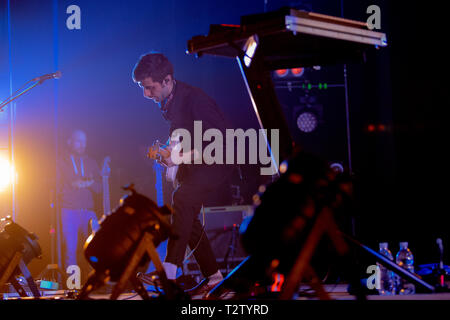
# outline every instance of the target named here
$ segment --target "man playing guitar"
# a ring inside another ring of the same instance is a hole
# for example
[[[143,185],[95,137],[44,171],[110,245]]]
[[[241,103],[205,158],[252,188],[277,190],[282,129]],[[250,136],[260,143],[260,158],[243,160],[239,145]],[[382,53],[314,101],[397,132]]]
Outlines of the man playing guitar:
[[[181,267],[187,246],[194,250],[195,258],[205,279],[196,287],[189,292],[192,296],[204,295],[223,279],[208,239],[198,218],[203,203],[225,182],[232,172],[232,167],[226,165],[214,164],[208,165],[204,163],[195,164],[192,160],[191,164],[184,163],[180,164],[173,178],[176,182],[176,188],[172,196],[172,205],[173,209],[172,226],[178,238],[169,238],[167,248],[167,254],[163,265],[168,279],[176,280],[177,267]],[[202,121],[203,131],[212,128],[218,129],[224,134],[227,127],[227,122],[222,112],[213,100],[200,89],[174,79],[172,63],[163,55],[158,53],[152,53],[141,56],[133,70],[133,79],[143,90],[144,97],[153,100],[159,107],[163,116],[170,124],[169,137],[177,129],[186,129],[194,138],[194,121]],[[175,169],[175,165],[171,159],[171,154],[175,149],[176,141],[172,141],[166,147],[157,143],[149,149],[148,157],[158,160],[166,167]],[[187,152],[181,156],[193,159],[199,156],[198,152],[192,148]]]

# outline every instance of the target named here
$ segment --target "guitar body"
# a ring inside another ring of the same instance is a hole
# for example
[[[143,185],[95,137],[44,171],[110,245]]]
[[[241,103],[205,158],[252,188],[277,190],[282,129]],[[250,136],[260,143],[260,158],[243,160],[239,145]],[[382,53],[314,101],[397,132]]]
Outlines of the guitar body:
[[[157,140],[149,149],[147,156],[148,157],[155,160],[158,163],[165,168],[166,172],[165,173],[166,180],[173,183],[173,186],[176,188],[178,184],[176,180],[176,176],[178,171],[178,165],[168,166],[164,159],[161,153],[162,151],[167,150],[173,151],[172,150],[177,142],[170,140],[169,145],[164,148],[160,145],[162,144]]]
[[[176,177],[179,167],[178,165],[168,165],[165,159],[170,158],[170,153],[175,152],[180,152],[181,147],[179,137],[174,137],[169,140],[168,146],[162,147],[159,141],[157,141],[148,149],[147,157],[155,160],[159,163],[166,168],[166,180],[173,183],[174,188],[178,187],[178,182],[176,179]],[[200,157],[198,151],[192,150],[193,151],[183,152],[181,157],[183,163],[187,163],[184,161],[194,161]],[[164,157],[162,153],[167,153]],[[168,156],[167,154],[168,150],[170,152]]]

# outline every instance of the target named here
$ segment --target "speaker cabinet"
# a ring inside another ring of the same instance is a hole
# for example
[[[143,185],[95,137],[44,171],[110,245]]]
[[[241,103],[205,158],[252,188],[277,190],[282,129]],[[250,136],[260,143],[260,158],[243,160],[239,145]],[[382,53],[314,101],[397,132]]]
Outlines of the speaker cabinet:
[[[220,270],[224,275],[230,272],[236,266],[245,259],[247,255],[241,244],[239,230],[244,220],[249,219],[253,214],[254,207],[250,206],[224,206],[222,207],[208,207],[204,208],[204,212],[201,212],[199,216],[200,221],[203,222],[203,214],[204,216],[204,228],[219,266]],[[201,276],[200,271],[193,255],[184,263],[183,269],[185,275]]]

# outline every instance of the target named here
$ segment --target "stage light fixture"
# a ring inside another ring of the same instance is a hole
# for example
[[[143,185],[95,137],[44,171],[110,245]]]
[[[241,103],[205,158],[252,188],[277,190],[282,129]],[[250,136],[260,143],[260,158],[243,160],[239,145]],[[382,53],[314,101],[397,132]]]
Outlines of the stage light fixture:
[[[314,113],[307,111],[300,113],[298,117],[297,118],[297,126],[299,130],[306,133],[310,133],[316,129],[318,125],[318,121],[317,117]]]
[[[370,132],[374,132],[376,130],[376,126],[374,124],[370,124],[367,126],[367,130]]]
[[[328,246],[324,247],[319,246],[320,240],[325,233],[329,235],[336,253],[343,256],[347,250],[337,238],[337,227],[333,217],[335,212],[347,211],[351,206],[351,197],[342,186],[347,183],[347,177],[343,175],[332,175],[328,163],[297,148],[293,151],[293,157],[285,162],[286,169],[276,181],[268,185],[245,228],[241,228],[241,243],[249,256],[207,295],[208,299],[217,299],[229,291],[235,292],[235,299],[258,299],[258,296],[285,299],[283,295],[289,293],[290,285],[296,287],[301,281],[315,278],[314,282],[318,284],[322,263],[320,258],[328,255]],[[280,211],[284,214],[273,214]],[[299,262],[303,265],[299,269]]]
[[[330,168],[336,173],[344,173],[344,168],[342,164],[338,162],[335,162],[330,164]]]
[[[28,296],[25,291],[20,285],[16,278],[21,273],[22,273],[27,282],[30,289],[35,297],[39,297],[40,295],[36,285],[31,275],[26,266],[35,258],[41,258],[42,251],[36,235],[29,232],[17,224],[13,222],[10,216],[1,219],[1,222],[7,222],[0,234],[0,289],[6,282],[10,282],[14,287],[20,296],[24,297]]]
[[[292,67],[291,72],[294,77],[299,77],[303,76],[304,72],[304,68],[293,68]]]
[[[122,198],[119,206],[111,214],[104,216],[100,222],[100,229],[88,237],[84,246],[84,255],[94,270],[89,277],[77,298],[81,300],[88,298],[90,293],[103,285],[108,281],[117,282],[113,290],[110,299],[115,300],[125,288],[129,280],[138,294],[144,299],[150,299],[137,276],[138,269],[146,270],[150,261],[154,263],[160,277],[167,298],[174,298],[178,293],[177,288],[172,288],[164,273],[156,249],[160,243],[170,237],[176,237],[169,223],[171,211],[167,206],[159,207],[150,199],[136,192],[132,185],[124,188],[132,194]]]
[[[288,69],[279,69],[274,71],[275,75],[279,78],[283,78],[287,76],[288,74]]]
[[[244,62],[246,66],[246,67],[250,67],[252,60],[257,48],[258,44],[258,36],[256,35],[254,35],[248,38],[244,47],[245,56],[244,57]]]

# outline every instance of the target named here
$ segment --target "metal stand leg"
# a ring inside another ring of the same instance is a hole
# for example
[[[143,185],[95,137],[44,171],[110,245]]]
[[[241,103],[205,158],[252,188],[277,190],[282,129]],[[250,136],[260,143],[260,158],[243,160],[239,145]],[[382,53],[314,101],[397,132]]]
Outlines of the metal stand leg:
[[[16,279],[12,276],[9,281],[17,292],[21,297],[28,297],[28,294],[26,292]]]
[[[319,297],[329,299],[315,273],[309,263],[320,240],[325,233],[328,233],[338,253],[342,255],[346,253],[348,249],[343,239],[340,239],[337,228],[332,217],[330,209],[326,207],[320,212],[308,237],[303,248],[299,254],[294,265],[287,278],[286,285],[281,294],[279,299],[291,299],[298,288],[300,283],[304,277],[308,274],[313,276],[314,289]]]
[[[324,289],[319,278],[316,274],[314,270],[311,266],[309,266],[306,271],[306,276],[310,278],[310,284],[311,288],[315,291],[320,300],[331,300],[330,296],[329,295]]]
[[[105,273],[99,273],[95,271],[93,271],[89,276],[86,282],[82,288],[76,299],[79,300],[83,300],[88,299],[89,294],[100,287],[102,285],[106,283],[109,278]]]
[[[141,296],[143,300],[150,300],[150,298],[142,283],[136,276],[132,276],[130,279],[130,281],[134,288],[136,292],[137,293]]]
[[[6,282],[10,279],[17,267],[19,263],[22,258],[22,253],[18,252],[16,252],[12,259],[10,261],[7,267],[2,275],[1,274],[0,281],[0,289],[2,289]]]
[[[113,300],[117,299],[124,289],[128,280],[132,277],[135,284],[141,281],[135,278],[135,273],[136,269],[144,254],[148,253],[156,268],[160,277],[163,287],[164,291],[169,299],[174,298],[165,273],[160,260],[153,243],[153,237],[150,233],[145,233],[138,246],[131,258],[127,266],[113,290],[110,298]],[[148,296],[147,294],[143,298],[147,300]]]
[[[35,298],[37,298],[41,296],[36,284],[23,260],[20,260],[19,264],[19,268],[21,272],[25,278],[32,293]]]
[[[7,267],[3,274],[0,278],[0,289],[2,289],[5,283],[8,281],[10,282],[21,297],[26,297],[28,296],[26,292],[17,281],[14,277],[18,273],[18,269],[25,278],[32,293],[35,298],[37,298],[41,296],[39,291],[27,267],[22,259],[22,252],[16,252]]]

